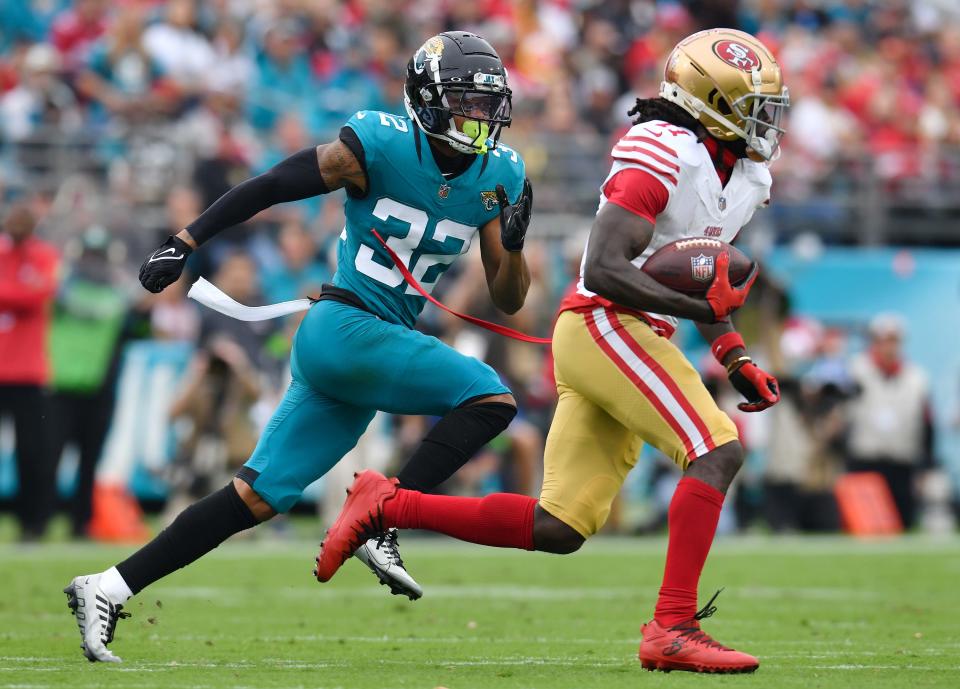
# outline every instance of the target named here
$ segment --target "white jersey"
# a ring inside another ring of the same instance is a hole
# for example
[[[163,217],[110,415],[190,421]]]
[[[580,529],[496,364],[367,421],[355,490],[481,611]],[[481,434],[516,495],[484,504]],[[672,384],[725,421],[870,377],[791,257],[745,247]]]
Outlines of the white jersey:
[[[648,173],[661,182],[667,190],[668,201],[663,211],[657,215],[653,236],[645,251],[631,261],[638,269],[656,250],[673,241],[686,238],[709,238],[731,243],[757,208],[768,204],[772,179],[766,164],[744,159],[737,160],[726,186],[722,186],[709,152],[690,130],[661,121],[656,120],[634,125],[612,150],[613,164],[601,190],[614,175],[624,169],[636,168]],[[585,288],[582,275],[586,259],[586,248],[576,295],[569,296],[560,308],[570,308],[605,301]],[[672,316],[649,313],[644,315],[654,329],[669,337],[676,328],[678,319]],[[602,192],[599,209],[608,201]]]

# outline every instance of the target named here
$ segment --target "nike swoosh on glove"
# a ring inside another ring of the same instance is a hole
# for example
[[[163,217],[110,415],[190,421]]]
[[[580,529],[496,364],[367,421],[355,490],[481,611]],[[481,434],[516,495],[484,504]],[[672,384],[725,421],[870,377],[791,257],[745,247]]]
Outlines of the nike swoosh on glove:
[[[177,281],[180,277],[187,259],[192,252],[191,248],[187,243],[175,236],[170,236],[165,242],[145,259],[139,271],[139,279],[144,288],[153,293],[158,293],[171,284]]]
[[[737,404],[740,410],[746,412],[756,412],[764,410],[776,404],[780,399],[780,393],[778,383],[775,377],[767,373],[751,362],[747,362],[737,368],[729,374],[729,379],[734,388],[748,401]]]
[[[532,188],[528,178],[525,178],[522,191],[516,204],[510,204],[504,188],[501,184],[496,185],[495,189],[499,207],[499,214],[501,233],[501,244],[507,251],[516,252],[522,250],[526,233],[528,228],[532,212],[533,197]]]

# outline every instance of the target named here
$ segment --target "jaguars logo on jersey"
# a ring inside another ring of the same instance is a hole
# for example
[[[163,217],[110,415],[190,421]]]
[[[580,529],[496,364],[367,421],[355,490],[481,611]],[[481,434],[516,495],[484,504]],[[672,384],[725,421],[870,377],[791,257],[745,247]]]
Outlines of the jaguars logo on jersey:
[[[495,191],[481,191],[480,194],[482,204],[487,211],[492,211],[497,205],[498,201]]]

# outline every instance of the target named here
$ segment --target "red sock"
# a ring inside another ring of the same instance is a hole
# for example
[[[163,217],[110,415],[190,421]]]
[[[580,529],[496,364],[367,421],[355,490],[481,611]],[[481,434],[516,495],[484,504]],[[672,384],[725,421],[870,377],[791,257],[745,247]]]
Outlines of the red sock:
[[[533,550],[533,518],[536,499],[523,495],[504,493],[492,494],[482,498],[461,497],[424,494],[413,490],[398,489],[396,496],[384,503],[384,517],[387,524],[401,528],[417,528],[442,533],[464,541],[497,547],[506,547]]]
[[[691,620],[697,611],[697,595],[699,579],[714,537],[725,495],[710,485],[691,477],[683,477],[678,484],[669,508],[669,537],[664,576],[655,611],[655,620],[665,628]]]

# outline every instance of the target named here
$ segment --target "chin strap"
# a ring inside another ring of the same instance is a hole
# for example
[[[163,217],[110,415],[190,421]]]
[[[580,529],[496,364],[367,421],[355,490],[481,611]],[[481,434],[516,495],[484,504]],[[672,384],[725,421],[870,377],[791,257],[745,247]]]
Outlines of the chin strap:
[[[370,229],[373,235],[386,251],[395,265],[399,270],[408,284],[429,301],[442,310],[468,322],[503,336],[509,337],[520,341],[538,344],[550,344],[552,340],[548,338],[541,338],[526,334],[508,327],[454,311],[435,298],[424,289],[397,255],[375,229]]]

